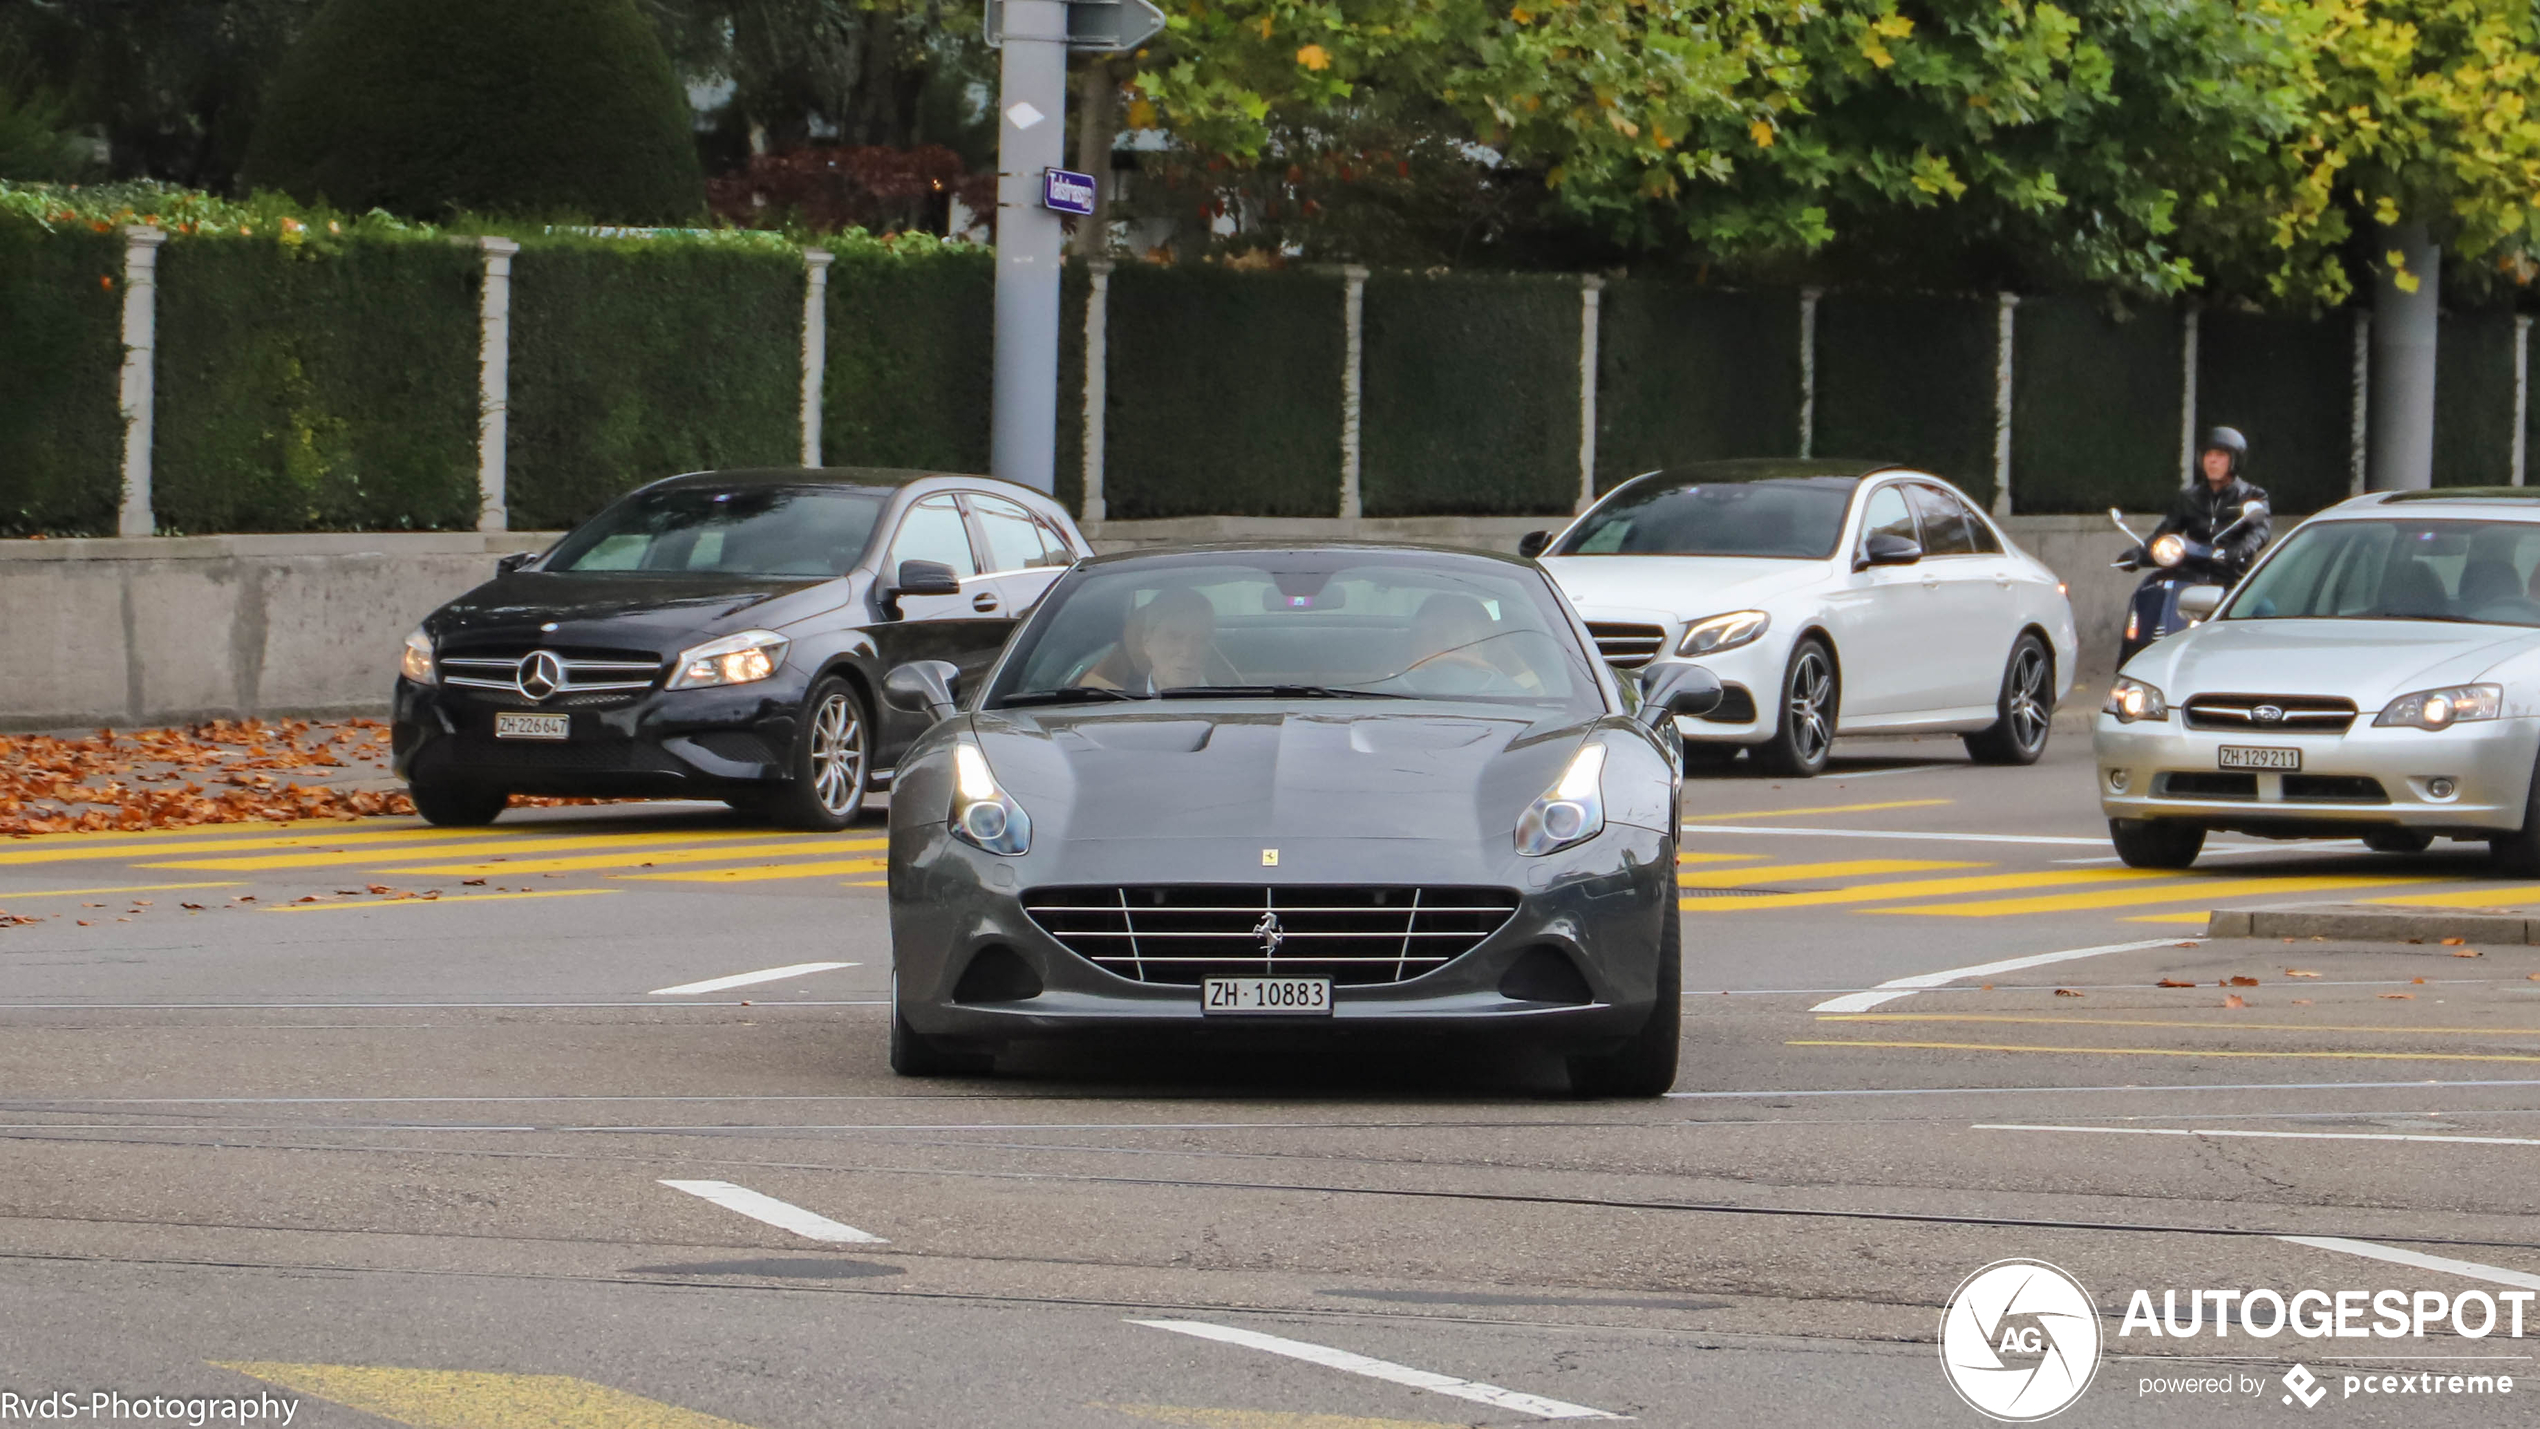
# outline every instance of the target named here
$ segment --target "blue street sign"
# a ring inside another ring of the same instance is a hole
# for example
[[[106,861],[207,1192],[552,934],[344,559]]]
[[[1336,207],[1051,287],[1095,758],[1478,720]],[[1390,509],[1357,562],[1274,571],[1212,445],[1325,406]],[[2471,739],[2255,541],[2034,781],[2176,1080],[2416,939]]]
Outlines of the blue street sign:
[[[1054,168],[1044,169],[1043,206],[1056,212],[1090,218],[1094,211],[1095,181],[1091,175]]]

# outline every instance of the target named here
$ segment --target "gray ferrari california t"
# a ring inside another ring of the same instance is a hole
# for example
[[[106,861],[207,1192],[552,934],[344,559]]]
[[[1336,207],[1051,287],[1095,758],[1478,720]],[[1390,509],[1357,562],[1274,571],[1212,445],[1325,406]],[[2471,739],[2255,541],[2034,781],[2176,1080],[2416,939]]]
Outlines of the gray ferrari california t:
[[[899,763],[890,806],[888,869],[893,945],[891,1065],[904,1075],[986,1071],[1009,1042],[1065,1036],[1501,1036],[1546,1045],[1567,1057],[1574,1088],[1594,1094],[1656,1095],[1671,1086],[1677,1065],[1680,971],[1674,822],[1681,767],[1671,716],[1706,711],[1719,684],[1699,665],[1654,666],[1639,687],[1618,683],[1573,609],[1531,563],[1481,553],[1392,545],[1210,546],[1082,561],[1052,586],[976,691],[963,693],[948,662],[903,664],[886,680],[886,699],[939,717]]]

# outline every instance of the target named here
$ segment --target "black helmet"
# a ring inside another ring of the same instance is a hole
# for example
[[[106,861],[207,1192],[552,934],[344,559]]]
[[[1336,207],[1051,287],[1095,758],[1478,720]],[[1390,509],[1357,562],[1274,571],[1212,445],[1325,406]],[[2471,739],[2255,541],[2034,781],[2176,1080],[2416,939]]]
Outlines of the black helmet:
[[[2198,450],[2200,455],[2204,452],[2219,449],[2230,454],[2232,473],[2236,476],[2240,473],[2248,450],[2247,440],[2238,430],[2227,426],[2215,426],[2209,430]]]

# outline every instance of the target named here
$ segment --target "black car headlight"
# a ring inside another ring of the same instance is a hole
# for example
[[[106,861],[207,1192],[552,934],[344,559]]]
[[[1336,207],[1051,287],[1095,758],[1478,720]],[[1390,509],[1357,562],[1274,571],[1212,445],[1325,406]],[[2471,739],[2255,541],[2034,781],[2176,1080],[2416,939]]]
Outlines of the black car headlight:
[[[982,749],[965,737],[954,744],[955,786],[949,825],[955,837],[993,854],[1019,856],[1029,849],[1032,827],[1027,812],[999,787]]]
[[[1601,781],[1607,751],[1602,741],[1591,739],[1581,746],[1555,783],[1528,807],[1515,828],[1516,851],[1525,856],[1543,856],[1597,836],[1605,826]]]
[[[2115,682],[2102,712],[2116,716],[2123,723],[2142,721],[2166,721],[2169,717],[2169,709],[2162,691],[2153,685],[2121,675]]]
[[[435,684],[437,678],[434,661],[434,649],[431,639],[421,626],[405,637],[400,660],[400,673],[406,680],[419,685]]]
[[[2437,731],[2462,722],[2496,719],[2500,714],[2503,694],[2500,684],[2474,684],[2420,691],[2404,695],[2387,706],[2374,721],[2376,727],[2403,726]]]
[[[781,665],[790,640],[772,631],[751,630],[713,640],[682,651],[676,659],[675,672],[665,687],[672,690],[737,685],[769,679]]]
[[[1763,611],[1747,610],[1718,615],[1698,621],[1689,626],[1678,647],[1677,654],[1684,657],[1695,657],[1717,653],[1752,643],[1769,627],[1769,614]]]

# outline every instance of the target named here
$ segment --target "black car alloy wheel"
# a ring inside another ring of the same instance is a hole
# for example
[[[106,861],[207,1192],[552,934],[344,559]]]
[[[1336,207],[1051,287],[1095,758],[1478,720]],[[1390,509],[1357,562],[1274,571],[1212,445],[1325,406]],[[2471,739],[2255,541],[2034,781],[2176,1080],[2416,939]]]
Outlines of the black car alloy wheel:
[[[1781,723],[1773,738],[1754,751],[1770,773],[1802,777],[1814,776],[1823,770],[1829,760],[1838,716],[1839,684],[1830,650],[1814,636],[1798,641],[1785,674]]]
[[[833,831],[848,826],[860,814],[866,796],[869,758],[869,722],[861,698],[845,681],[830,677],[817,683],[806,701],[789,781],[770,807],[786,824],[810,830]]]
[[[2004,765],[2032,765],[2044,751],[2050,734],[2053,709],[2052,686],[2052,659],[2042,641],[2033,634],[2025,634],[2016,642],[2005,670],[1996,723],[1984,730],[1964,737],[1970,756],[1979,762]]]

